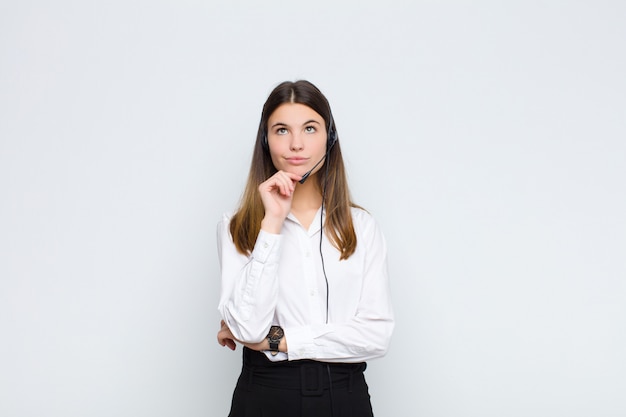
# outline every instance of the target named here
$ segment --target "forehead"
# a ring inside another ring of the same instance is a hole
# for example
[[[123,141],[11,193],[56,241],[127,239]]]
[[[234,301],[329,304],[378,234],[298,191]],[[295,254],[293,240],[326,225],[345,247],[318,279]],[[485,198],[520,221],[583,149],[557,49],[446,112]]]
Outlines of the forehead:
[[[324,120],[322,116],[311,108],[303,104],[297,103],[284,103],[275,109],[268,119],[268,125],[271,126],[278,123],[289,125],[301,125],[313,121],[317,122],[323,125],[324,124]]]

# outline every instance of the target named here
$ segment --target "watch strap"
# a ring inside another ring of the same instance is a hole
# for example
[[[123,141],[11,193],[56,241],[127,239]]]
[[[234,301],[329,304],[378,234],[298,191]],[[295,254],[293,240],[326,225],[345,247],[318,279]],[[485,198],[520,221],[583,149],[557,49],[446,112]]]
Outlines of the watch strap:
[[[279,350],[279,346],[280,342],[284,336],[283,329],[279,326],[271,326],[270,330],[268,334],[267,338],[269,345],[269,349],[270,353],[274,356],[278,354]]]

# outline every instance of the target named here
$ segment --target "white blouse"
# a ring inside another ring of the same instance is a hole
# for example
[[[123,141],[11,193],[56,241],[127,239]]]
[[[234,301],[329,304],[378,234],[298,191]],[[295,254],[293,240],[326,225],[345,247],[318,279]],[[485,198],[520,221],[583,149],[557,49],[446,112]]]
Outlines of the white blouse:
[[[289,352],[273,356],[265,352],[271,360],[287,360],[310,359],[329,362],[359,362],[383,356],[387,351],[394,325],[387,268],[387,253],[385,239],[373,217],[362,209],[352,208],[352,216],[357,238],[356,252],[346,260],[339,261],[339,251],[330,243],[325,233],[322,238],[322,251],[329,289],[327,308],[326,301],[326,285],[319,248],[320,218],[322,214],[319,210],[309,229],[305,229],[292,214],[288,216],[279,235],[271,234],[261,230],[250,257],[237,252],[229,232],[230,216],[225,215],[218,225],[218,252],[221,269],[221,291],[219,311],[236,339],[254,343],[262,341],[267,335],[271,325],[280,325],[284,330]]]

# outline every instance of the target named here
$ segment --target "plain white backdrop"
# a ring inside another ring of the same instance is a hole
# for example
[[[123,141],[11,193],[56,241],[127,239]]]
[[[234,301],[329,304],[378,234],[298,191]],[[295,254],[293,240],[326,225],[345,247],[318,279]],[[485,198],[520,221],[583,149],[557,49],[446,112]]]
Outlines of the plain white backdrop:
[[[214,229],[222,213],[235,208],[245,180],[262,104],[279,81],[306,78],[319,86],[332,103],[355,200],[373,213],[387,234],[397,327],[388,356],[370,363],[367,374],[376,416],[473,417],[624,417],[626,405],[626,3],[619,1],[440,1],[342,2],[88,1],[1,1],[0,12],[0,415],[4,417],[189,417],[226,416],[241,357],[217,345],[219,281]]]

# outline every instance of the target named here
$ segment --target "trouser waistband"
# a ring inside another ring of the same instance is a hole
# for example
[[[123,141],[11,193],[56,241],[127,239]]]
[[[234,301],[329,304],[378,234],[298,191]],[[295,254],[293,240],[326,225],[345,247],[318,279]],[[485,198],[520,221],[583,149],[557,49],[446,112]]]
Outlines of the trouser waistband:
[[[363,378],[363,373],[366,368],[366,363],[327,363],[310,360],[286,361],[272,362],[261,352],[257,352],[244,347],[243,352],[243,367],[241,376],[249,385],[256,384],[275,388],[300,390],[303,396],[315,396],[322,395],[325,389],[345,388],[351,392],[355,378]]]

